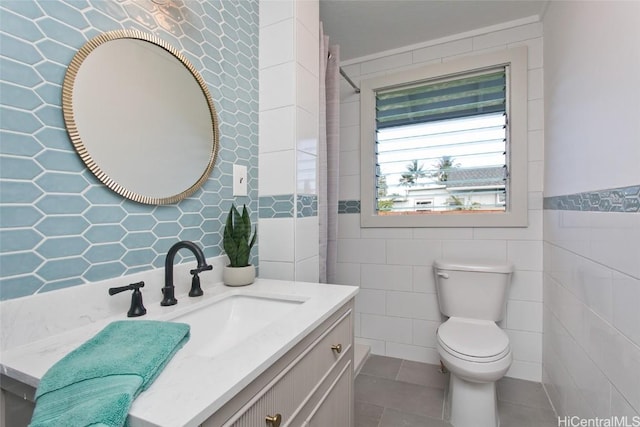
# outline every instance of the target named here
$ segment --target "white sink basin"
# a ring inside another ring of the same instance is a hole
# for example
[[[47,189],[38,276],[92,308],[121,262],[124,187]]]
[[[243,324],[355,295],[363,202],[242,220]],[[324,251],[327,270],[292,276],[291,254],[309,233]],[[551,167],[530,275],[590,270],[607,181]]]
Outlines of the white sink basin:
[[[189,348],[191,353],[206,357],[212,357],[225,351],[245,340],[252,335],[265,328],[271,323],[283,317],[304,302],[300,300],[280,299],[276,298],[242,295],[231,295],[222,299],[171,319],[173,321],[187,323],[191,326],[191,337],[185,348]]]

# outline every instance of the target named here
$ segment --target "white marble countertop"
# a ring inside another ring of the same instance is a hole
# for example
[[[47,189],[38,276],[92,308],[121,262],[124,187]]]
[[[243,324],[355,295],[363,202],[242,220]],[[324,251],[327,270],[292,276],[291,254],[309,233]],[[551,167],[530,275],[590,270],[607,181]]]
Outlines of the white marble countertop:
[[[203,276],[202,285],[206,295],[198,298],[188,298],[186,294],[178,295],[179,304],[171,307],[160,307],[156,301],[148,302],[145,298],[148,314],[138,319],[170,320],[176,316],[234,294],[300,300],[304,302],[253,335],[248,339],[216,355],[209,357],[198,354],[190,346],[191,340],[176,354],[153,384],[135,400],[129,414],[130,426],[197,426],[218,410],[235,395],[356,294],[358,287],[260,279],[250,286],[238,288],[227,287],[220,283],[206,284]],[[30,342],[20,343],[16,337],[17,346],[3,349],[0,355],[2,373],[22,382],[35,387],[46,371],[57,361],[91,337],[112,321],[125,318],[126,308],[121,313],[86,322],[86,324],[43,337]],[[11,307],[11,319],[3,318],[3,339],[7,320],[12,320],[15,326],[19,310]],[[213,334],[217,325],[213,324],[208,326]],[[196,332],[192,327],[192,334],[202,331],[200,326]]]

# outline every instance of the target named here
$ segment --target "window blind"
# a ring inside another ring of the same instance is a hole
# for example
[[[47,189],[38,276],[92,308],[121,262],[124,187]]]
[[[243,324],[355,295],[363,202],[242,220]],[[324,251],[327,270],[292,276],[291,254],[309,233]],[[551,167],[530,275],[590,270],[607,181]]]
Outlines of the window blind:
[[[380,91],[376,93],[377,129],[420,123],[505,111],[506,95],[506,76],[505,69],[503,66],[500,70],[466,77],[417,85],[410,87]]]
[[[506,79],[507,67],[500,68],[433,82],[426,82],[376,92],[376,180],[378,213],[459,211],[506,211],[506,188],[508,184]]]

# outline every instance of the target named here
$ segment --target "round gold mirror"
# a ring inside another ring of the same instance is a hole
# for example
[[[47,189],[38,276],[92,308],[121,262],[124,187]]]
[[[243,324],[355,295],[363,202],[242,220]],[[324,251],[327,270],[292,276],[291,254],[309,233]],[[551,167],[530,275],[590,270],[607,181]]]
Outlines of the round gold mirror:
[[[165,204],[174,203],[191,195],[206,181],[216,161],[219,139],[216,111],[204,80],[190,62],[175,49],[157,37],[134,30],[119,30],[102,34],[90,40],[75,54],[64,78],[62,106],[67,131],[78,154],[97,178],[115,192],[129,199],[146,204]]]

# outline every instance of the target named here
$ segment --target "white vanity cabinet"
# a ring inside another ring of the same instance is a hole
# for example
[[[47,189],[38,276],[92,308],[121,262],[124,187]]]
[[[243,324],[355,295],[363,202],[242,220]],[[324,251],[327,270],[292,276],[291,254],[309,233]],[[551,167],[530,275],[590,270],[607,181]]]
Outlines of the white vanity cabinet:
[[[351,300],[310,333],[306,337],[202,424],[202,427],[308,427],[350,427],[354,425],[353,418],[353,300]]]
[[[353,333],[354,327],[353,300],[359,288],[352,286],[293,282],[258,278],[251,286],[237,288],[218,283],[205,284],[205,295],[197,300],[179,295],[180,304],[168,307],[157,306],[146,315],[147,320],[186,322],[192,326],[190,340],[172,359],[151,386],[137,397],[130,408],[128,422],[133,427],[169,426],[200,427],[276,427],[280,420],[280,426],[313,427],[353,427]],[[122,320],[126,311],[119,305],[104,311],[95,321],[85,325],[86,311],[64,305],[80,292],[82,300],[97,301],[91,307],[104,303],[106,291],[124,279],[118,278],[103,283],[2,302],[1,310],[3,330],[0,352],[0,427],[17,427],[28,424],[34,404],[24,401],[23,396],[32,396],[40,379],[57,361],[89,339],[114,320]],[[222,320],[216,318],[230,297],[240,301],[265,302],[259,313],[237,311],[234,318],[227,312]],[[162,283],[163,270],[128,277],[124,282]],[[267,316],[266,310],[274,309],[267,299],[286,304],[289,310],[274,318]],[[224,334],[226,322],[238,333],[246,333],[239,339],[232,333]],[[249,332],[243,332],[239,325],[256,326]],[[181,276],[188,277],[188,265],[184,264]],[[47,310],[51,307],[64,307],[64,310]],[[48,329],[56,326],[54,333]]]

